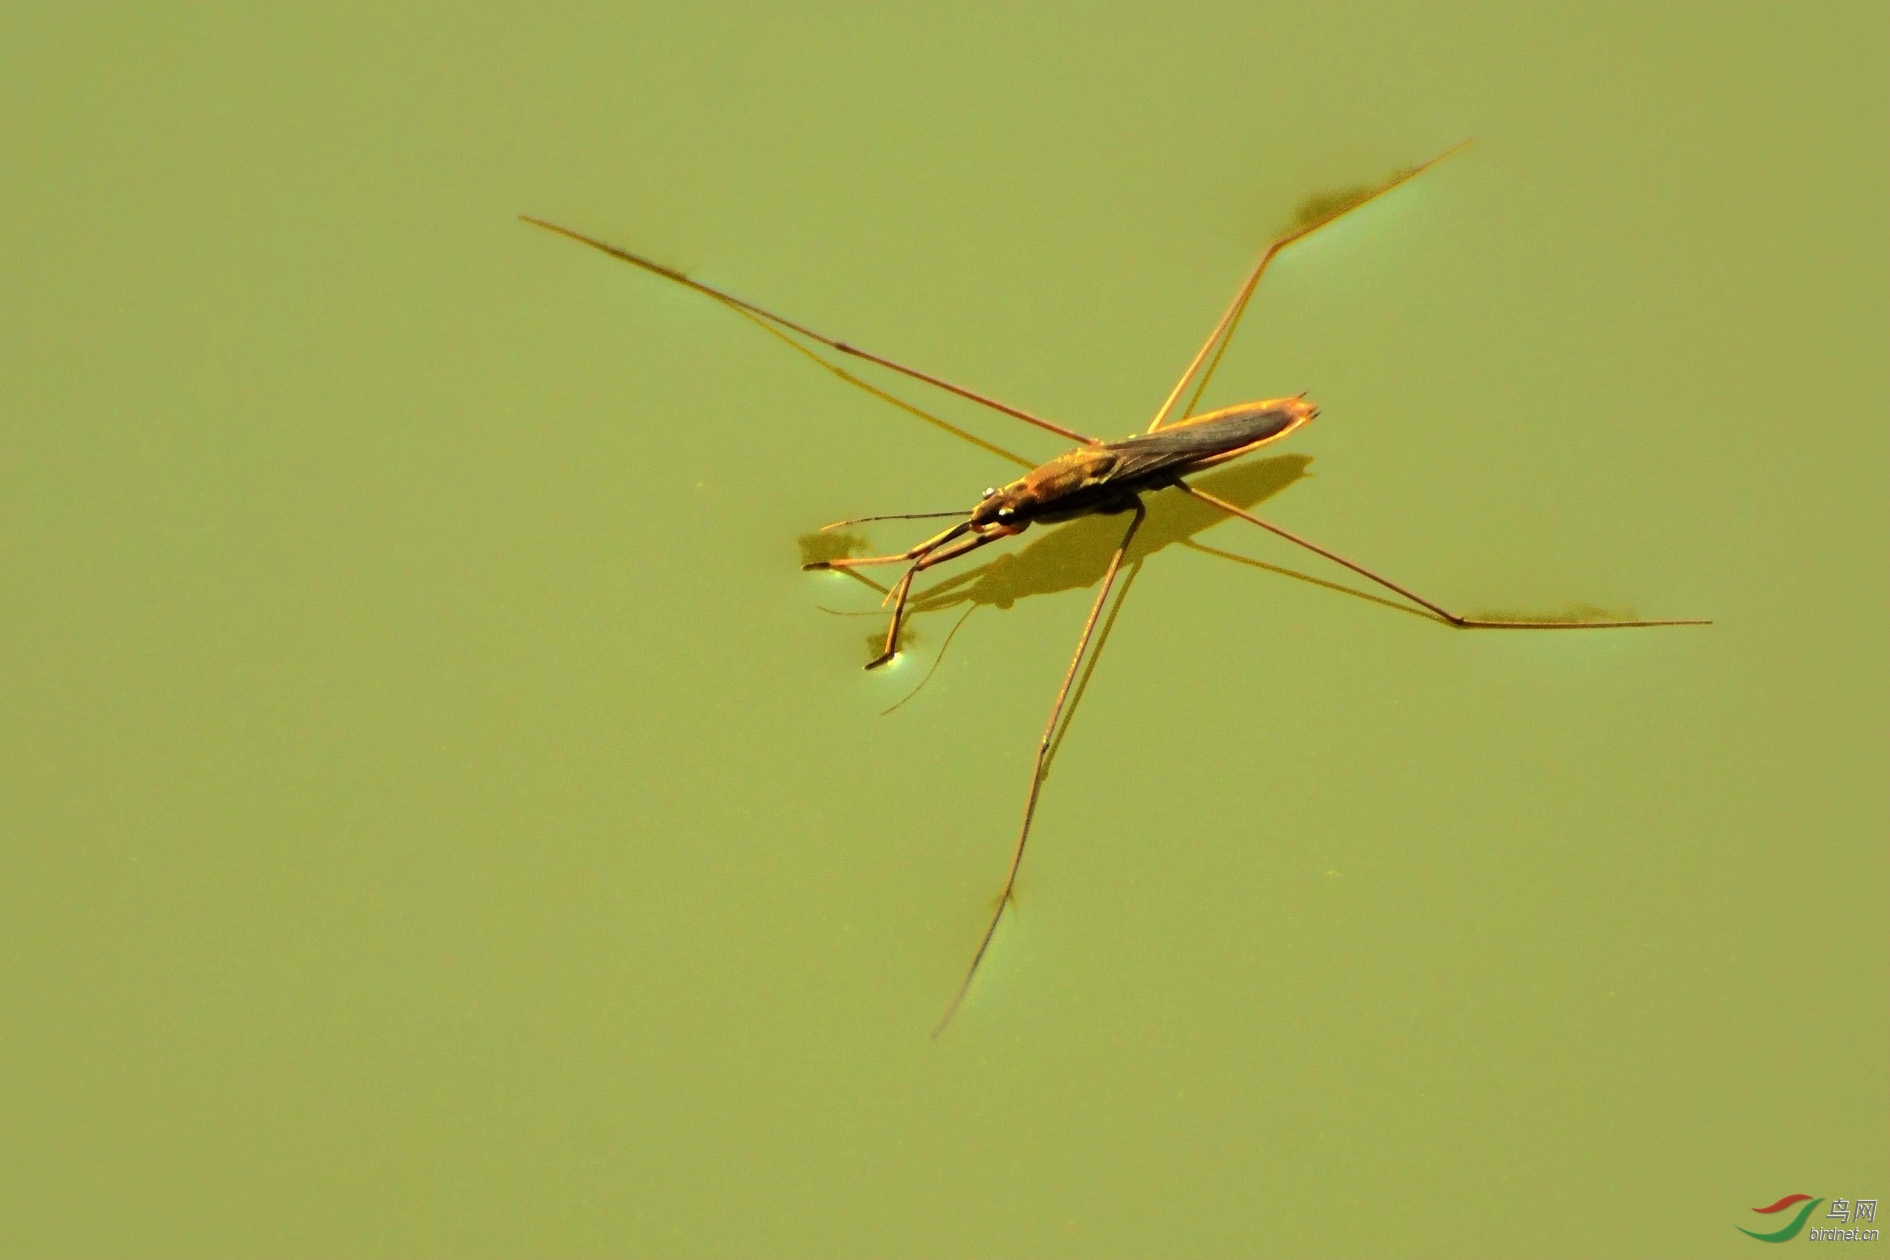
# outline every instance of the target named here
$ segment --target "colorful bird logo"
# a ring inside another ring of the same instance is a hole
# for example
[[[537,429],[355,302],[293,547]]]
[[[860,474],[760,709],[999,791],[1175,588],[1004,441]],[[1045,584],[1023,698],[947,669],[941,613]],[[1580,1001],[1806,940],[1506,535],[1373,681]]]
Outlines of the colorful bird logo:
[[[1769,1206],[1754,1208],[1754,1212],[1762,1214],[1778,1213],[1800,1203],[1804,1205],[1790,1222],[1772,1233],[1761,1233],[1738,1227],[1740,1231],[1755,1239],[1770,1243],[1780,1243],[1788,1241],[1799,1233],[1811,1213],[1822,1200],[1805,1194],[1794,1194],[1783,1197]]]

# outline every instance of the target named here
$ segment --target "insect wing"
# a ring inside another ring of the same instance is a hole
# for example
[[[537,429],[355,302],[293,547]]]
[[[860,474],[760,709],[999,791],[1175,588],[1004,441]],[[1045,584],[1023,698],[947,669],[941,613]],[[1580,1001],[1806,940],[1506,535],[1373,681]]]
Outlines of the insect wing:
[[[1179,472],[1200,461],[1280,436],[1296,424],[1298,417],[1288,407],[1273,405],[1260,408],[1239,408],[1192,423],[1181,424],[1107,445],[1110,452],[1118,457],[1111,480],[1146,482],[1169,472]]]

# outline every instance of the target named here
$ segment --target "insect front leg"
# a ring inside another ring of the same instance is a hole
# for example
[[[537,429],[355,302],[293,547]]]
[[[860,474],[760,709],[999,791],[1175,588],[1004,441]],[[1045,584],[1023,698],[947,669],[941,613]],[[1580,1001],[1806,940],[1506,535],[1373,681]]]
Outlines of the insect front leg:
[[[949,547],[939,546],[918,557],[887,597],[894,607],[885,645],[881,654],[864,668],[873,669],[890,662],[896,655],[899,632],[902,624],[912,582],[918,572],[966,554],[990,543],[1022,532],[1024,526],[993,526]]]
[[[854,568],[876,565],[902,563],[922,558],[928,553],[973,528],[968,521],[963,521],[902,553],[875,557],[855,558],[842,557],[805,563],[802,571],[819,571]]]

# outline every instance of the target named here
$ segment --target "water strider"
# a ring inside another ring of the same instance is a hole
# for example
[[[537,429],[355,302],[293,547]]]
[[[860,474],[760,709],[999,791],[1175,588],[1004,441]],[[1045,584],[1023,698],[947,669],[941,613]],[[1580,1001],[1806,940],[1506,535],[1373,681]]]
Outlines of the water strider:
[[[1093,514],[1130,516],[1078,638],[1036,751],[1019,830],[1001,892],[965,975],[933,1033],[936,1038],[952,1020],[967,994],[1013,894],[1052,747],[1072,686],[1131,543],[1147,514],[1141,495],[1172,487],[1312,551],[1415,603],[1449,626],[1462,629],[1559,630],[1701,625],[1705,620],[1505,620],[1464,617],[1349,559],[1189,484],[1184,477],[1275,443],[1317,416],[1318,408],[1303,395],[1245,403],[1198,415],[1192,414],[1267,267],[1281,250],[1412,178],[1463,147],[1466,141],[1422,164],[1402,170],[1380,184],[1312,200],[1303,208],[1298,226],[1267,243],[1256,264],[1143,433],[1111,442],[1085,435],[986,395],[823,334],[710,285],[584,234],[527,215],[521,218],[706,295],[744,315],[849,381],[909,410],[916,410],[845,372],[785,334],[794,334],[842,354],[877,364],[1077,442],[1078,446],[1003,486],[990,488],[968,511],[855,518],[823,529],[877,520],[959,516],[958,522],[904,552],[882,556],[813,560],[805,569],[847,570],[902,563],[906,570],[885,597],[893,609],[883,649],[866,667],[875,668],[894,659],[915,575],[1031,527]],[[1180,419],[1170,419],[1191,383],[1194,388]],[[928,416],[924,417],[990,450],[997,449]]]

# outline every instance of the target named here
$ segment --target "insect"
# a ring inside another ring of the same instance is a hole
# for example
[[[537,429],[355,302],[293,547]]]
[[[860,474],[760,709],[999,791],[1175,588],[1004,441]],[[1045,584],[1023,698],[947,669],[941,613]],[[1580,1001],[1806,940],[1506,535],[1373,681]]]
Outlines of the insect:
[[[1091,514],[1128,516],[1056,694],[1036,750],[1018,831],[1001,891],[961,982],[931,1035],[943,1033],[965,1000],[1012,898],[1053,747],[1079,670],[1131,545],[1147,514],[1142,495],[1165,490],[1178,490],[1332,561],[1424,609],[1431,617],[1457,629],[1542,630],[1629,628],[1711,624],[1699,619],[1641,620],[1624,619],[1536,620],[1475,618],[1457,614],[1378,573],[1189,483],[1188,476],[1275,443],[1316,418],[1319,409],[1303,395],[1245,403],[1198,415],[1193,413],[1267,268],[1282,250],[1413,178],[1463,148],[1467,140],[1422,164],[1400,170],[1383,182],[1308,201],[1295,227],[1270,241],[1143,433],[1111,442],[1082,434],[997,399],[826,335],[682,273],[579,232],[527,215],[524,221],[584,244],[712,298],[763,327],[847,380],[910,410],[917,410],[870,386],[786,335],[790,333],[843,355],[871,362],[1071,440],[1078,446],[1005,485],[990,487],[968,511],[854,518],[823,529],[870,521],[955,516],[963,519],[896,555],[812,559],[804,568],[852,571],[881,564],[906,566],[884,599],[892,608],[884,648],[866,668],[883,666],[896,656],[914,578],[920,573],[1026,530]],[[1179,402],[1193,385],[1189,400],[1175,419]]]

